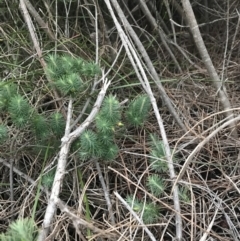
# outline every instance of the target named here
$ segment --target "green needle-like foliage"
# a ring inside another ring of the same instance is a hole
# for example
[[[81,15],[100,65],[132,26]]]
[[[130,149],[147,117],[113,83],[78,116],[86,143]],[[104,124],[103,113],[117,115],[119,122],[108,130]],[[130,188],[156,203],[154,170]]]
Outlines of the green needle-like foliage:
[[[10,115],[11,113],[20,114],[29,114],[30,112],[31,107],[30,106],[28,102],[25,98],[20,95],[15,95],[15,96],[11,98],[9,109]]]
[[[78,63],[77,59],[72,57],[73,56],[67,55],[63,55],[61,56],[56,56],[58,60],[59,64],[61,67],[61,68],[65,70],[66,74],[68,74],[72,72],[73,73],[77,73],[80,68],[81,69],[82,67],[82,62],[83,62],[82,58],[80,63]],[[75,68],[74,70],[74,66],[75,64]],[[76,69],[78,68],[78,70]]]
[[[7,106],[9,102],[5,97],[4,99],[4,95],[0,92],[0,109],[1,111],[7,108]]]
[[[6,126],[2,124],[0,124],[0,144],[4,142],[8,137],[8,130]]]
[[[132,101],[131,102],[126,113],[126,118],[128,123],[132,125],[137,127],[143,125],[144,122],[148,116],[151,107],[151,103],[149,97],[146,95],[141,95]]]
[[[149,224],[157,222],[158,217],[159,219],[159,214],[160,210],[158,206],[157,206],[153,203],[146,203],[144,207],[143,206],[144,211],[143,212],[142,218],[144,222],[144,223]]]
[[[84,159],[95,157],[104,160],[114,160],[117,156],[119,152],[119,148],[114,141],[114,136],[116,133],[116,127],[122,126],[121,117],[121,113],[122,109],[120,104],[116,97],[112,95],[108,95],[104,100],[101,108],[95,120],[96,132],[90,131],[83,133],[80,139],[80,156]],[[139,120],[141,120],[141,125],[146,118],[150,105],[149,99],[145,96],[140,96],[132,102],[130,109],[137,117],[137,112],[140,112],[139,116]]]
[[[49,78],[53,81],[55,81],[61,78],[67,74],[67,69],[62,67],[64,66],[63,65],[61,57],[54,55],[49,55],[46,60],[47,64],[46,72]]]
[[[58,137],[63,135],[64,133],[65,125],[65,121],[63,115],[61,113],[55,112],[57,113],[53,113],[50,117],[49,121],[49,125],[51,129],[54,134],[54,135],[58,136]]]
[[[149,224],[154,223],[156,222],[159,216],[159,207],[158,207],[153,203],[149,202],[145,202],[145,203],[135,198],[134,200],[133,196],[127,196],[126,201],[132,208],[134,211],[140,215],[142,215],[142,219],[145,224]]]
[[[99,66],[92,62],[85,63],[87,62],[83,63],[82,67],[82,71],[81,74],[85,75],[83,76],[91,77],[95,76],[95,75],[100,73],[101,72]]]
[[[101,133],[105,133],[109,134],[113,132],[114,132],[115,122],[112,122],[109,118],[108,120],[108,116],[103,116],[105,115],[101,113],[96,117],[96,121],[95,119],[97,130]]]
[[[114,143],[112,138],[110,137],[112,136],[108,136],[108,141],[102,139],[101,134],[101,133],[96,134],[96,133],[91,130],[87,130],[82,133],[82,134],[80,138],[80,146],[79,153],[81,158],[84,159],[93,158],[97,158],[105,160],[112,160],[117,156],[119,151],[118,146]]]
[[[7,108],[10,102],[11,97],[17,94],[17,89],[15,85],[11,83],[6,83],[8,84],[2,84],[0,87],[0,110],[3,110]]]
[[[80,74],[82,77],[83,73],[84,63],[85,61],[81,58],[74,58],[74,60],[71,56],[67,55],[68,56],[62,56],[63,67],[67,70],[70,70],[71,72]],[[66,64],[66,69],[65,66],[65,62]]]
[[[180,198],[183,202],[190,203],[191,201],[189,190],[187,187],[180,187],[179,190],[179,194]]]
[[[27,125],[28,122],[31,114],[31,107],[26,99],[20,95],[16,95],[10,99],[10,102],[8,110],[10,114],[12,120],[16,127],[21,128]]]
[[[71,73],[59,79],[55,82],[56,87],[65,95],[73,95],[73,96],[80,91],[81,87],[82,87],[83,83],[81,79],[77,73]]]
[[[97,139],[99,144],[102,145],[106,146],[111,145],[114,141],[113,142],[114,138],[113,132],[98,132],[97,135]]]
[[[159,175],[153,174],[155,175],[150,175],[148,178],[147,182],[147,186],[152,194],[157,197],[161,196],[162,195],[164,191],[166,186],[165,181],[158,176]]]
[[[50,189],[51,189],[54,179],[55,175],[56,169],[54,169],[48,172],[42,176],[42,185],[47,188]]]
[[[75,94],[79,94],[79,92],[84,91],[87,87],[83,82],[82,77],[92,77],[100,72],[100,68],[94,63],[89,62],[85,61],[81,58],[74,58],[68,55],[56,56],[58,55],[49,55],[46,60],[47,64],[46,72],[48,76],[53,82],[57,89],[59,89],[64,95],[68,95],[75,96]]]
[[[33,130],[34,131],[37,138],[44,139],[48,136],[49,136],[49,131],[47,122],[46,118],[42,115],[38,114],[34,114],[31,119],[31,126]]]
[[[83,158],[88,158],[95,157],[106,161],[113,160],[117,157],[119,150],[118,146],[114,142],[115,127],[120,120],[121,116],[121,111],[120,104],[114,95],[110,95],[104,99],[103,103],[98,115],[95,120],[96,128],[96,132],[91,131],[87,131],[83,133],[80,139],[80,156]]]
[[[96,133],[91,130],[85,130],[80,137],[80,156],[85,159],[85,158],[96,157],[99,150],[98,149],[99,146],[98,145],[97,137]]]
[[[120,121],[121,115],[121,107],[119,102],[115,96],[111,95],[108,95],[104,100],[101,109],[99,113],[100,117],[99,120],[103,119],[103,118],[110,123],[111,126],[116,126],[119,121]]]
[[[102,146],[100,145],[102,151],[100,157],[102,159],[108,161],[114,160],[117,156],[119,152],[119,148],[118,147],[115,143],[111,143],[107,145],[102,145]]]
[[[30,219],[20,219],[10,224],[6,234],[0,234],[0,240],[3,241],[36,241],[37,239],[38,231],[34,222]]]
[[[150,154],[152,158],[150,160],[152,169],[158,172],[162,172],[164,173],[168,171],[168,167],[166,158],[165,149],[163,142],[159,140],[159,138],[155,135],[150,134],[151,142],[151,150]]]
[[[128,195],[126,198],[126,202],[132,207],[133,211],[138,212],[136,213],[140,213],[142,211],[143,207],[143,203],[141,202],[136,198],[134,199],[132,195]]]
[[[10,99],[12,96],[17,94],[17,89],[16,85],[12,83],[7,83],[9,84],[3,84],[5,85],[1,86],[1,92],[3,93],[5,98]]]

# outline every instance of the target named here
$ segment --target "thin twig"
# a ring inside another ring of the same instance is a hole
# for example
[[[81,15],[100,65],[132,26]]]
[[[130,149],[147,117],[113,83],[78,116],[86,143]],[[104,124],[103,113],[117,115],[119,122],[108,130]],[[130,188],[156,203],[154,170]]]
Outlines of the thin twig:
[[[228,57],[226,65],[226,75],[228,75],[227,72],[228,74],[228,69],[231,57],[232,57],[232,53],[235,46],[236,45],[237,47],[237,44],[235,43],[237,36],[239,32],[240,20],[240,15],[238,10],[236,9],[237,14],[238,16],[238,20],[235,31],[234,36],[233,35],[231,46],[229,51],[228,52]]]
[[[211,59],[204,42],[197,23],[191,4],[189,0],[182,0],[182,5],[185,12],[192,35],[197,48],[200,55],[208,72],[208,73],[212,80],[212,82],[216,90],[222,106],[223,106],[224,110],[229,110],[225,113],[226,117],[233,118],[233,113],[231,110],[231,104],[228,98],[226,91],[225,84],[221,83],[220,79]],[[236,123],[232,122],[231,121],[232,132],[231,134],[233,138],[238,139],[238,134],[236,128]]]
[[[29,0],[24,0],[24,2],[29,11],[36,20],[39,25],[48,35],[51,39],[55,41],[56,40],[54,35],[48,26],[42,19],[31,3],[30,4]]]
[[[18,169],[13,166],[12,168],[13,172],[17,174],[17,175],[21,177],[30,183],[34,186],[37,186],[37,181],[34,180],[24,173],[22,172]],[[1,158],[0,159],[0,163],[1,163],[5,166],[9,168],[11,168],[11,164],[5,160]],[[47,195],[48,196],[49,194],[47,190],[42,186],[40,186],[40,190],[45,192]]]
[[[216,216],[218,212],[218,206],[217,209],[216,209],[213,217],[212,220],[209,225],[207,229],[204,233],[200,240],[198,241],[206,241],[206,239],[208,236],[212,228],[215,221]]]
[[[98,160],[95,159],[94,161],[98,172],[99,179],[101,183],[103,190],[105,198],[108,208],[108,210],[110,218],[112,225],[116,224],[115,223],[115,220],[112,208],[112,204],[110,199],[109,192],[105,183],[102,173]]]
[[[24,0],[20,0],[20,5],[23,12],[23,16],[27,24],[30,35],[34,45],[34,47],[36,51],[38,56],[41,63],[44,68],[46,67],[46,63],[45,62],[42,58],[42,52],[40,48],[39,43],[37,39],[37,36],[34,29],[34,26],[28,12],[26,7],[25,2]]]
[[[175,179],[176,177],[173,164],[172,157],[163,122],[159,112],[157,104],[150,85],[143,67],[143,65],[138,56],[131,42],[124,32],[118,21],[110,4],[109,0],[105,0],[106,4],[113,19],[116,27],[118,31],[124,45],[126,51],[130,60],[139,79],[144,89],[147,93],[150,99],[161,133],[165,149],[169,172],[171,178]],[[140,49],[142,54],[149,62],[145,63],[147,64],[151,62],[143,46],[125,17],[117,2],[112,0],[114,6],[119,15],[123,22],[125,27],[133,38]],[[173,192],[173,198],[176,220],[175,218],[176,228],[176,237],[181,241],[182,235],[182,222],[180,204],[178,193],[178,187],[176,185]],[[151,63],[149,67],[153,72],[152,73],[156,72]],[[155,80],[159,77],[154,76]],[[174,113],[176,111],[173,109]],[[166,94],[163,88],[164,93]],[[168,97],[166,96],[168,99],[170,101]]]
[[[106,230],[102,230],[98,228],[93,224],[89,222],[86,221],[77,215],[72,212],[67,205],[65,205],[59,198],[56,202],[58,206],[61,210],[63,212],[67,214],[67,215],[72,221],[77,231],[79,229],[80,225],[82,225],[87,228],[92,230],[93,232],[98,234],[100,236],[112,239],[117,237],[115,235],[111,230],[107,231]]]
[[[157,22],[153,16],[152,15],[145,1],[141,0],[139,2],[141,9],[144,13],[144,14],[154,29],[154,30],[158,32],[160,38],[166,50],[167,50],[176,66],[177,66],[179,72],[182,73],[182,70],[176,58],[171,49],[168,45],[166,39],[166,37],[163,31],[157,23]],[[172,30],[173,30],[174,39],[176,38],[175,29],[174,31],[174,26],[171,21]],[[167,9],[169,8],[168,3],[167,5],[166,0],[164,0]],[[170,11],[167,12],[170,14]],[[175,43],[177,42],[175,41],[174,41]]]
[[[127,203],[119,194],[118,192],[114,192],[115,195],[121,202],[129,211],[133,216],[141,225],[146,233],[147,233],[149,237],[152,241],[156,241],[155,237],[154,236],[151,232],[146,226],[143,222],[138,216]]]
[[[35,32],[33,23],[29,14],[26,6],[25,1],[30,4],[27,0],[20,0],[20,6],[22,10],[24,19],[27,24],[30,35],[34,45],[34,47],[36,51],[40,62],[45,72],[47,65],[43,57],[41,48],[40,47],[39,40],[38,42],[37,36]],[[56,90],[53,89],[53,91],[55,99],[59,99],[59,96]],[[47,77],[49,83],[51,83],[51,80]],[[65,113],[63,109],[62,113],[65,117]],[[31,9],[34,7],[30,8]],[[61,99],[60,100],[61,102]]]
[[[161,97],[165,103],[173,117],[184,132],[188,131],[187,130],[176,111],[172,104],[170,99],[166,93],[164,88],[162,85],[158,75],[154,66],[147,52],[139,38],[126,18],[124,14],[117,1],[115,0],[111,0],[112,3],[122,22],[125,28],[133,40],[137,47],[139,51],[139,52],[144,60],[147,67],[153,79],[157,86],[160,93]],[[129,49],[132,45],[131,41],[128,39],[119,23],[118,23],[113,10],[110,4],[109,0],[105,0],[106,3],[113,19],[123,43],[127,40]],[[139,62],[139,56],[133,59],[135,60],[133,61]],[[145,79],[145,85],[147,80],[148,83],[147,78],[145,78]],[[124,45],[125,47],[126,49],[126,45]],[[131,49],[132,55],[133,53]]]
[[[102,237],[114,238],[116,234],[114,233],[110,230],[106,231],[107,230],[102,230],[96,227],[91,223],[86,221],[80,217],[74,214],[73,211],[71,211],[67,204],[62,201],[61,199],[57,198],[56,201],[56,203],[62,212],[66,213],[69,218],[73,221],[74,227],[75,225],[77,232],[79,228],[79,225],[82,225],[87,228],[91,229],[91,230],[99,235],[104,236]],[[30,183],[34,186],[37,186],[38,182],[34,180],[24,173],[17,169],[18,168],[13,167],[13,172],[15,173]],[[10,164],[5,160],[1,158],[0,159],[0,163],[9,168],[11,168],[11,164]],[[49,195],[49,193],[46,188],[44,188],[41,184],[40,189],[40,190],[44,192],[48,197]]]
[[[183,166],[177,177],[173,186],[174,187],[182,178],[185,172],[190,164],[193,160],[194,156],[198,153],[205,144],[209,142],[209,140],[219,133],[221,130],[230,125],[230,126],[234,123],[240,120],[240,116],[238,116],[236,117],[231,119],[226,122],[213,131],[211,134],[204,138],[204,140],[198,144],[194,150],[191,153],[185,161]]]

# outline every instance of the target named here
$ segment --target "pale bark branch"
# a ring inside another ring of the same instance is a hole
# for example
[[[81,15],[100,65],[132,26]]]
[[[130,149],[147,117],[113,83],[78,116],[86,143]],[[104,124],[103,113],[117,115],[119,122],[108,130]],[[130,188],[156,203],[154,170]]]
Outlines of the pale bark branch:
[[[108,208],[109,216],[110,216],[111,224],[114,225],[116,224],[112,208],[112,204],[110,198],[109,192],[105,183],[102,173],[98,160],[95,159],[94,161],[96,166],[100,182],[102,186],[105,198]]]
[[[188,0],[182,0],[183,9],[184,9],[189,26],[195,43],[199,53],[211,79],[213,84],[216,89],[218,96],[223,107],[226,111],[225,113],[227,117],[232,118],[233,118],[233,113],[231,110],[231,104],[228,98],[224,84],[220,79],[215,68],[213,64],[210,56],[205,45],[201,34],[194,14],[191,4]],[[234,122],[231,122],[232,132],[232,136],[237,139],[238,135],[236,130],[236,126]]]
[[[47,65],[43,57],[42,53],[35,29],[31,18],[28,12],[28,10],[26,4],[30,4],[31,5],[29,1],[27,0],[20,0],[20,7],[23,13],[23,16],[28,27],[29,32],[35,49],[40,62],[45,72]],[[56,100],[60,99],[60,103],[61,101],[61,100],[56,90],[54,89],[53,88],[53,93]],[[50,84],[51,82],[52,81],[48,78],[47,78]],[[65,117],[65,113],[63,110],[62,113]],[[32,6],[29,8],[31,9],[34,7]]]
[[[104,0],[112,17],[128,56],[141,83],[144,89],[147,93],[149,97],[154,110],[155,115],[160,129],[163,142],[166,152],[166,156],[170,177],[174,180],[176,177],[173,164],[172,157],[168,141],[162,119],[160,114],[158,108],[157,104],[147,77],[143,67],[143,63],[141,62],[139,57],[132,43],[129,39],[124,32],[115,15],[109,0]],[[176,220],[175,218],[176,228],[176,237],[181,241],[182,235],[182,222],[180,204],[178,192],[178,187],[175,185],[173,193],[173,198]],[[115,0],[111,0],[119,16],[123,22],[125,27],[134,40],[137,39],[136,44],[140,49],[143,58],[147,58],[151,62],[145,50],[140,41],[124,16],[123,13],[118,4]],[[153,66],[149,65],[154,75],[155,70]],[[150,64],[147,61],[146,64]]]
[[[170,55],[173,61],[177,67],[179,72],[182,73],[182,70],[176,58],[171,49],[168,45],[167,43],[165,34],[161,28],[157,23],[157,22],[153,16],[148,8],[147,4],[142,0],[139,1],[139,2],[141,9],[144,13],[146,17],[154,29],[154,30],[158,32],[160,38],[165,48]],[[174,35],[174,38],[176,38],[176,37],[174,29],[174,25],[171,23]],[[164,0],[165,4],[167,4],[166,1],[167,0]],[[177,42],[175,41],[174,41],[175,43]]]
[[[172,104],[170,99],[167,95],[163,86],[162,85],[158,75],[154,67],[152,62],[139,38],[129,23],[124,14],[117,1],[115,0],[111,0],[112,4],[114,7],[122,22],[124,27],[127,31],[133,40],[137,47],[141,56],[142,56],[148,69],[159,90],[161,97],[165,103],[173,117],[184,132],[188,131],[187,130],[176,111]],[[116,26],[122,41],[126,41],[127,37],[119,23],[116,23],[116,20],[114,20]],[[110,4],[109,0],[105,0],[105,1],[112,16],[112,17],[116,19],[115,15],[112,9],[109,8]],[[129,48],[125,45],[124,46],[125,48]],[[136,57],[134,61],[137,61]]]
[[[108,87],[111,83],[104,79],[102,88],[98,96],[94,106],[90,114],[84,122],[74,131],[70,133],[70,123],[72,108],[72,102],[70,99],[68,110],[67,120],[65,134],[63,138],[61,139],[62,143],[60,151],[59,158],[55,175],[50,196],[48,204],[46,210],[41,230],[37,241],[44,241],[49,233],[50,227],[54,217],[56,209],[56,204],[57,204],[60,191],[62,183],[65,173],[66,169],[66,165],[71,144],[75,139],[81,135],[81,134],[89,125],[94,119],[101,105],[105,95]]]
[[[29,1],[30,0],[20,0],[25,4],[29,11],[36,20],[39,25],[48,35],[51,39],[55,41],[56,39],[54,35],[48,26],[43,20],[41,17]]]

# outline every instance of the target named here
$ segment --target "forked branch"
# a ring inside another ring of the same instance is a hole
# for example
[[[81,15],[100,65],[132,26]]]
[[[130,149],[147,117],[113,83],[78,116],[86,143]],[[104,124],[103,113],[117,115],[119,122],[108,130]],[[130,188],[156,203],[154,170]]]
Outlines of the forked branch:
[[[41,230],[37,241],[44,241],[49,233],[50,228],[56,209],[60,190],[65,173],[66,169],[66,165],[71,144],[77,138],[81,135],[81,134],[89,125],[94,119],[97,114],[106,93],[108,87],[111,83],[104,78],[102,88],[100,92],[93,108],[90,114],[86,120],[74,131],[70,133],[70,122],[72,110],[72,100],[69,101],[67,122],[66,125],[65,134],[61,141],[62,141],[61,149],[60,151],[59,158],[56,171],[48,204],[46,210]]]

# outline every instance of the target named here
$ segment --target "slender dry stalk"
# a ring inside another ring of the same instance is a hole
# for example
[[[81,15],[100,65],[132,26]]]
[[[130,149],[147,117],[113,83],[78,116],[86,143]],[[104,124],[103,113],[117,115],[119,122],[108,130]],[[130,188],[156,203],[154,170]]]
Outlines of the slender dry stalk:
[[[233,36],[231,45],[230,49],[228,53],[228,56],[225,68],[226,68],[226,76],[228,72],[228,69],[232,55],[234,47],[236,46],[236,42],[237,34],[239,33],[240,21],[240,14],[238,10],[236,9],[237,14],[238,16],[238,20],[235,31],[234,36]]]
[[[172,157],[168,141],[162,119],[158,109],[158,107],[150,85],[144,70],[143,65],[138,56],[131,42],[128,38],[124,32],[115,15],[111,5],[109,1],[105,0],[109,11],[110,12],[123,44],[124,44],[127,54],[142,85],[149,97],[152,104],[157,121],[161,134],[163,142],[166,152],[166,156],[168,164],[169,173],[171,178],[175,179],[176,177],[173,164]],[[176,213],[175,212],[176,220],[175,218],[176,230],[176,236],[180,241],[182,238],[182,223],[180,203],[178,193],[178,188],[176,185],[173,189],[173,198],[174,206]],[[123,22],[125,27],[136,42],[137,46],[145,53],[141,52],[142,56],[148,56],[145,50],[140,41],[131,27],[124,15],[117,2],[112,0],[113,6],[115,7],[116,11]],[[150,64],[151,70],[156,70]],[[149,57],[145,57],[150,61],[146,63],[151,62]]]
[[[24,0],[20,3],[22,4],[24,3],[29,11],[36,20],[39,25],[48,35],[51,39],[55,41],[56,39],[54,35],[48,25],[43,21],[41,17],[30,2],[28,1],[30,0]]]
[[[202,61],[203,61],[214,86],[215,87],[221,103],[223,107],[226,112],[226,116],[230,118],[233,118],[233,113],[231,109],[231,104],[226,93],[226,89],[223,82],[222,83],[213,64],[210,56],[205,45],[201,34],[193,11],[191,4],[189,0],[182,0],[183,9],[184,9],[193,38],[199,53],[201,55]],[[233,122],[231,122],[232,131],[231,135],[237,140],[238,136],[236,129],[236,124]]]
[[[40,46],[34,26],[30,16],[28,12],[27,7],[25,3],[25,1],[29,4],[28,0],[20,0],[20,6],[22,10],[24,19],[27,24],[30,35],[35,49],[37,53],[38,58],[45,72],[46,67],[46,63],[42,55],[42,51],[40,47]],[[53,93],[56,100],[60,100],[59,101],[61,104],[62,100],[59,96],[56,90],[54,89],[53,88]],[[65,117],[66,115],[66,114],[64,110],[62,110],[62,113]],[[51,82],[51,81],[47,76],[47,78],[50,84]],[[34,7],[30,7],[31,10]],[[55,103],[56,105],[56,102]]]
[[[207,238],[214,224],[216,217],[216,216],[218,212],[218,208],[216,208],[214,215],[211,222],[210,223],[207,229],[204,233],[200,240],[201,241],[206,241]]]
[[[111,224],[114,225],[116,223],[115,220],[112,208],[112,204],[110,198],[109,192],[105,183],[102,173],[98,160],[95,159],[94,161],[98,172],[99,179],[101,183],[103,190],[105,198],[108,208],[109,216],[110,216]]]
[[[171,102],[170,98],[167,95],[164,88],[161,83],[161,82],[152,62],[147,53],[142,43],[137,35],[126,18],[122,10],[116,0],[111,0],[112,4],[114,7],[125,28],[133,40],[137,47],[141,56],[142,56],[148,69],[159,90],[161,97],[165,103],[173,117],[184,132],[188,131],[187,130],[181,119],[177,113]],[[108,6],[110,3],[108,4],[109,1],[105,1]],[[113,18],[113,10],[111,14]],[[121,33],[123,33],[123,31],[121,28]],[[115,23],[116,25],[116,20]],[[119,27],[118,30],[119,32]],[[125,39],[127,38],[126,36]]]
[[[31,19],[25,4],[25,2],[24,0],[20,0],[20,6],[22,10],[24,19],[27,24],[30,35],[34,45],[34,47],[36,51],[42,66],[43,67],[45,68],[46,66],[46,64],[42,57],[42,52],[40,48],[39,41],[37,40],[37,36],[35,31],[34,26]]]
[[[63,203],[59,198],[56,202],[61,211],[67,214],[67,215],[72,221],[77,231],[78,230],[79,230],[81,225],[87,228],[92,230],[93,232],[98,234],[99,236],[108,238],[113,240],[117,238],[115,233],[113,231],[109,230],[108,231],[99,229],[95,225],[91,223],[86,221],[71,211],[67,205]]]
[[[156,241],[155,237],[154,236],[149,229],[145,226],[143,222],[138,216],[127,203],[119,194],[118,192],[114,192],[115,195],[121,202],[129,211],[133,216],[141,225],[146,233],[147,233],[149,237],[152,241]]]
[[[182,70],[177,60],[170,47],[168,46],[165,35],[163,31],[157,23],[157,22],[153,16],[152,15],[145,1],[141,0],[139,2],[141,8],[148,20],[152,26],[158,33],[161,40],[165,48],[170,55],[173,61],[177,67],[179,72],[182,73]],[[176,38],[176,37],[173,24],[171,22],[173,32],[174,34],[174,38]],[[166,5],[167,7],[166,1],[167,0],[164,1]],[[176,42],[175,40],[174,42]]]

